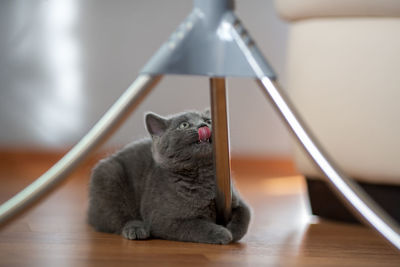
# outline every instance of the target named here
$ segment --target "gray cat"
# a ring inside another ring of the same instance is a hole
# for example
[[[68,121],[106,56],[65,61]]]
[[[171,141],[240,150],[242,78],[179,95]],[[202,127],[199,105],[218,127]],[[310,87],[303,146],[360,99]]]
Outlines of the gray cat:
[[[215,195],[216,188],[211,135],[211,122],[209,110],[203,113],[191,111],[164,118],[153,113],[146,114],[145,119],[146,127],[151,137],[133,143],[108,158],[101,160],[93,170],[90,183],[88,221],[96,230],[106,232],[121,234],[128,239],[147,239],[151,237],[172,240],[218,244],[226,244],[240,240],[247,231],[250,218],[250,210],[234,188],[232,200],[232,218],[226,226],[216,224]]]

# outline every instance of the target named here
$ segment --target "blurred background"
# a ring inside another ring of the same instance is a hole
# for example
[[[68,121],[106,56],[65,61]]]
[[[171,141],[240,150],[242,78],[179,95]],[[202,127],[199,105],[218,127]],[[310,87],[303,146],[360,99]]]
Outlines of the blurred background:
[[[45,149],[62,149],[73,146],[86,133],[132,82],[147,61],[191,10],[192,0],[143,1],[119,0],[114,1],[84,0],[2,0],[0,7],[0,148]],[[288,157],[291,151],[288,133],[264,95],[252,79],[232,78],[228,81],[230,127],[232,153],[249,156],[276,157]],[[203,109],[209,106],[209,83],[206,77],[166,76],[162,81],[105,146],[117,147],[147,135],[144,127],[143,116],[146,111],[151,111],[164,115],[191,109]],[[284,64],[288,30],[287,25],[278,18],[274,10],[272,0],[236,0],[236,11],[279,76],[281,83],[285,88]]]

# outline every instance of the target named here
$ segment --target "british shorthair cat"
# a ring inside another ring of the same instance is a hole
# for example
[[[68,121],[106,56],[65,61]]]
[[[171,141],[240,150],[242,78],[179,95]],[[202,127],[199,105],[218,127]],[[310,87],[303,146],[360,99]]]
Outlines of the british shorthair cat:
[[[89,188],[89,200],[88,221],[98,231],[120,234],[126,238],[135,240],[153,238],[217,244],[226,244],[240,240],[247,231],[250,219],[250,210],[246,203],[242,200],[233,185],[231,220],[225,225],[216,224],[216,212],[215,205],[216,189],[215,172],[213,164],[213,148],[211,134],[211,120],[209,111],[202,112],[190,111],[166,117],[162,117],[153,113],[147,113],[145,117],[145,125],[151,137],[132,143],[113,155],[100,161],[93,170]]]

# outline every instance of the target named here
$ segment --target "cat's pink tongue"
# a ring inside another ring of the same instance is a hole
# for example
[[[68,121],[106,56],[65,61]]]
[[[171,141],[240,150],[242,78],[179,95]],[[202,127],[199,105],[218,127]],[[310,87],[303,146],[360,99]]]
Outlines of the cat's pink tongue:
[[[211,137],[211,130],[206,126],[199,128],[198,131],[199,137],[199,141],[205,141]]]

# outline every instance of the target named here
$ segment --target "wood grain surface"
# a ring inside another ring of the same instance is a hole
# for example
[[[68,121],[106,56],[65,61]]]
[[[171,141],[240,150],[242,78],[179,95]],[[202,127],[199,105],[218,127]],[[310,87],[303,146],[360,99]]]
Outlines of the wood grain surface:
[[[38,203],[0,228],[0,266],[191,266],[400,266],[400,254],[395,251],[373,231],[363,226],[322,221],[317,218],[309,216],[308,205],[303,177],[297,174],[290,160],[250,158],[233,156],[232,161],[233,174],[236,184],[244,198],[249,202],[253,210],[253,219],[248,233],[239,243],[227,245],[213,245],[167,241],[163,240],[130,241],[116,235],[95,232],[86,222],[87,198],[87,186],[91,167],[98,158],[94,157],[81,166],[68,180],[58,187],[46,198],[41,199]],[[32,181],[54,163],[62,154],[47,152],[0,151],[0,202],[3,202]]]
[[[227,98],[225,82],[225,78],[210,78],[210,98],[212,118],[212,142],[214,154],[214,163],[217,180],[217,192],[216,197],[217,221],[218,223],[225,224],[229,222],[231,215],[232,189],[231,187],[230,166],[229,136],[228,125],[227,102]]]

